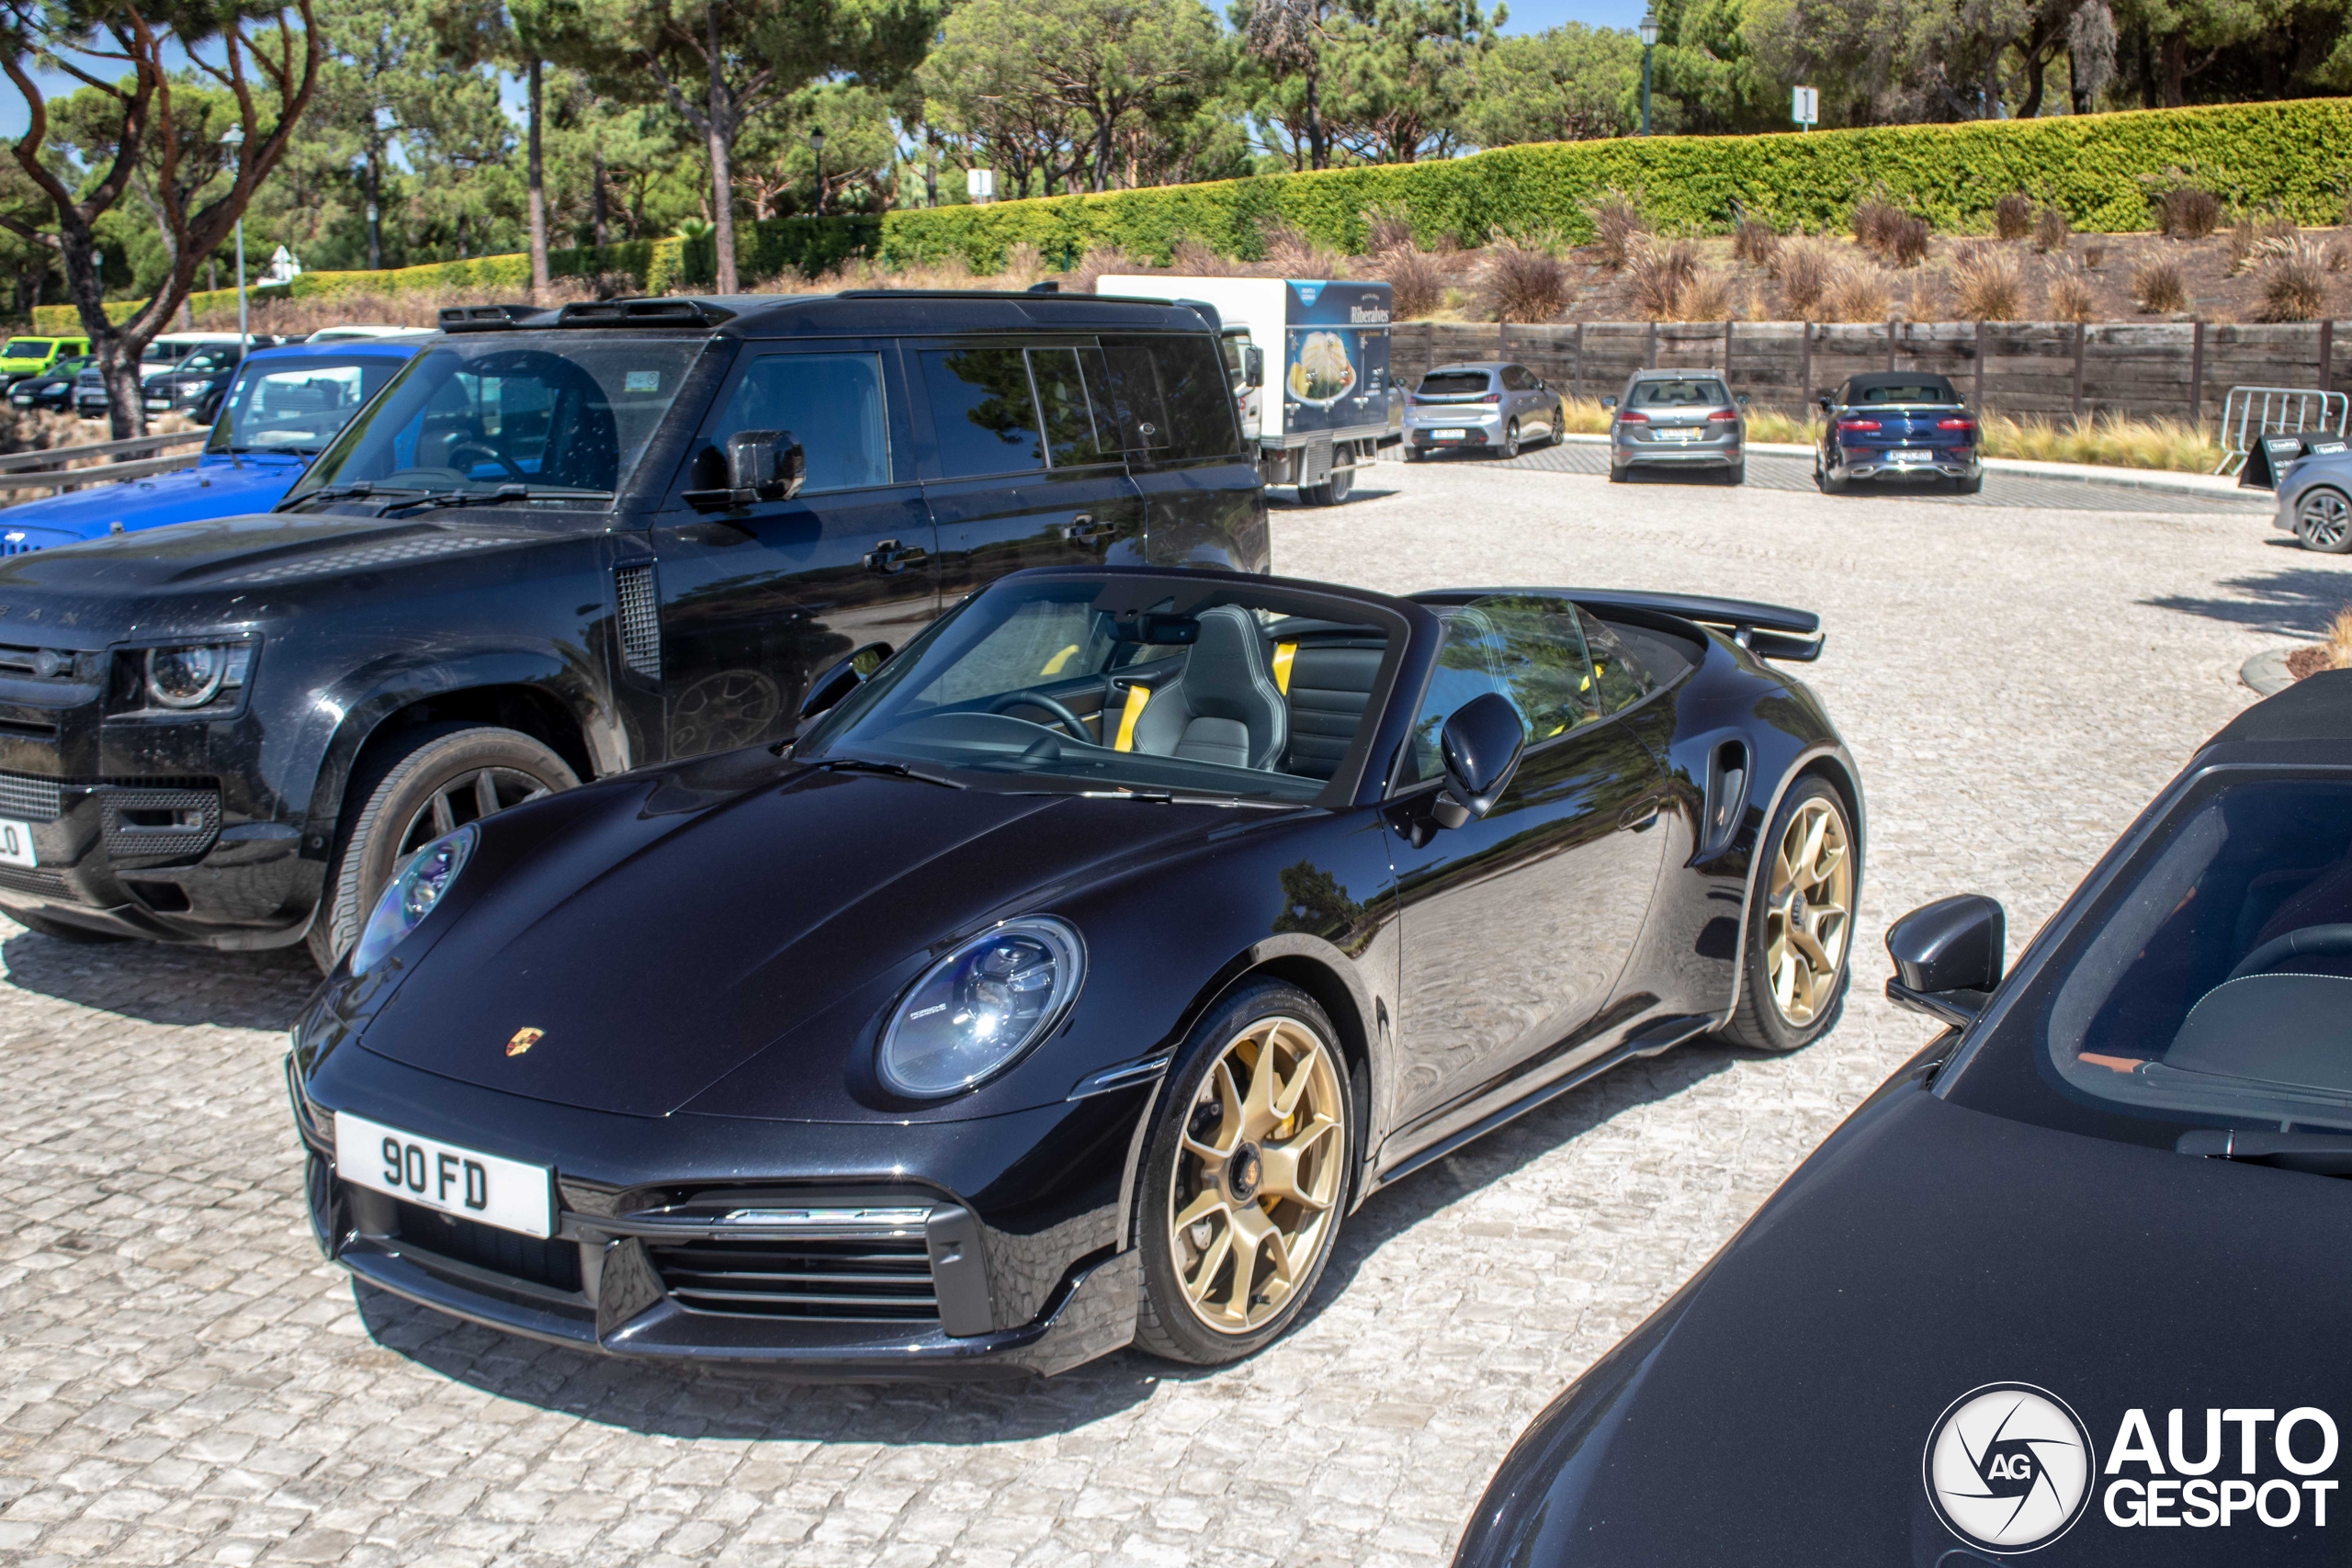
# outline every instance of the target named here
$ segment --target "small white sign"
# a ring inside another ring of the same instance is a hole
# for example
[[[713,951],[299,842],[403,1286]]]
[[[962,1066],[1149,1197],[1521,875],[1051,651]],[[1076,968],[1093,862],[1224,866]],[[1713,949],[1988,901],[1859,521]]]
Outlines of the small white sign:
[[[967,171],[967,189],[971,200],[976,203],[986,203],[993,199],[995,192],[995,172],[986,168],[974,168]]]
[[[1792,89],[1792,121],[1802,127],[1809,128],[1818,122],[1818,94],[1815,88],[1809,86],[1797,86]]]

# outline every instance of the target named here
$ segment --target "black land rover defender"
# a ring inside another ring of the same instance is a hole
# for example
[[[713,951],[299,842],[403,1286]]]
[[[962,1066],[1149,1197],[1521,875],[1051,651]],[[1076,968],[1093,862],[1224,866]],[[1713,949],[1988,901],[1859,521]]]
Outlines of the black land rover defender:
[[[974,588],[1019,567],[1102,561],[1269,569],[1264,504],[1226,386],[1213,311],[1071,296],[878,291],[821,297],[690,299],[465,309],[346,427],[272,514],[148,530],[0,562],[0,908],[38,931],[86,939],[135,936],[243,950],[308,941],[323,964],[340,954],[404,854],[456,824],[592,776],[790,735],[813,682],[852,660],[865,667]]]

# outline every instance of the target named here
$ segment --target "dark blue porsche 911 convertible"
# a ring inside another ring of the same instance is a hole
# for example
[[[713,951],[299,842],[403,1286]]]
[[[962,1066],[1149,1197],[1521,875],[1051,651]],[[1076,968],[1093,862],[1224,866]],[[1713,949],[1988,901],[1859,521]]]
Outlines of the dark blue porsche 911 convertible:
[[[501,812],[428,843],[393,877],[351,953],[300,1019],[288,1066],[315,1228],[327,1252],[368,1283],[470,1320],[620,1354],[755,1359],[837,1377],[1060,1369],[1130,1343],[1197,1365],[1247,1355],[1296,1318],[1360,1200],[1598,1072],[1715,1029],[1764,1050],[1801,1047],[1838,1019],[1863,854],[1861,800],[1855,767],[1811,691],[1759,657],[1809,660],[1821,647],[1812,615],[1733,601],[1544,589],[1456,590],[1408,598],[1222,572],[1067,568],[1015,573],[967,599],[899,651],[861,649],[815,683],[796,739],[618,776]]]
[[[1461,1543],[1460,1568],[1798,1562],[1962,1568],[2032,1553],[2033,1563],[2306,1563],[2344,1560],[2352,1369],[2343,1350],[2352,1280],[2352,671],[2313,676],[2250,709],[2215,736],[2118,841],[2004,979],[2001,908],[1976,895],[1938,900],[1893,927],[1891,998],[1951,1026],[1853,1114],[1696,1277],[1540,1416],[1500,1467]]]

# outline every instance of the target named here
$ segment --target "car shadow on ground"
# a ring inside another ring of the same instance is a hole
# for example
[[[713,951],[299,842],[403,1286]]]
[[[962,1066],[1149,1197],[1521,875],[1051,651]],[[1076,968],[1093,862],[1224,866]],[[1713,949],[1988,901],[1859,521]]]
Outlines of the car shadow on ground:
[[[21,931],[0,942],[7,984],[106,1013],[170,1026],[209,1025],[269,1031],[289,1030],[299,1010],[322,978],[303,946],[261,953],[231,953],[141,942],[80,943]]]
[[[2142,601],[2152,606],[2253,628],[2277,628],[2290,634],[2319,636],[2352,601],[2352,559],[2340,566],[2300,565],[2225,580],[2222,586],[2248,595],[2243,598],[2217,598],[2174,594]],[[2301,548],[2291,540],[2273,540],[2291,548]]]
[[[1025,1378],[956,1383],[815,1383],[761,1371],[631,1361],[551,1345],[464,1323],[355,1281],[355,1300],[368,1334],[384,1348],[481,1392],[597,1423],[653,1435],[754,1441],[981,1444],[1023,1440],[1077,1430],[1143,1404],[1159,1382],[1190,1382],[1228,1375],[1225,1370],[1178,1367],[1130,1348],[1048,1379]],[[1345,1292],[1367,1258],[1397,1235],[1632,1107],[1670,1097],[1758,1055],[1706,1040],[1608,1073],[1369,1200],[1343,1225],[1337,1249],[1300,1327]]]

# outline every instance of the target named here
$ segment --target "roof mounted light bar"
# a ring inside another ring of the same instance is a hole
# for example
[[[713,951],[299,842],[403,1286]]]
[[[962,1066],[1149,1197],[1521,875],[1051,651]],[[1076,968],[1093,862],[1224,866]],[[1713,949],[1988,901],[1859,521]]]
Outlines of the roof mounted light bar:
[[[577,302],[562,306],[553,323],[558,327],[612,326],[715,326],[731,319],[736,312],[703,300],[685,299],[657,299]]]
[[[498,304],[445,307],[438,311],[439,327],[447,333],[510,329],[527,317],[540,313],[539,308],[526,303],[503,303]]]

